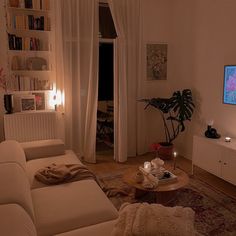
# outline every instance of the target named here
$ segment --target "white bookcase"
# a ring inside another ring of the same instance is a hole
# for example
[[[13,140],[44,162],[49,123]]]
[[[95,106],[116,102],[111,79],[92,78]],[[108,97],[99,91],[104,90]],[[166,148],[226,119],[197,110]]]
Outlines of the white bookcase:
[[[235,185],[236,185],[236,139],[231,139],[231,142],[225,142],[225,137],[218,139],[210,139],[203,136],[199,136],[195,135],[193,139],[193,147],[192,164],[197,166],[223,179]]]
[[[54,35],[53,30],[54,24],[54,16],[52,11],[53,7],[53,0],[5,0],[6,12],[6,26],[8,45],[8,63],[9,79],[7,87],[10,92],[16,97],[22,94],[29,94],[39,92],[45,94],[45,101],[48,102],[49,94],[55,86],[55,72],[54,68],[55,63],[54,52]],[[45,104],[46,110],[50,104]]]

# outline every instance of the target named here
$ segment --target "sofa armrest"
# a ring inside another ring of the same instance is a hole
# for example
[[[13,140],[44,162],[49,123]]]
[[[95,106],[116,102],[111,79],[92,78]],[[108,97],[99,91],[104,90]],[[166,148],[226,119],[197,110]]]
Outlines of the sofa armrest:
[[[62,155],[65,154],[65,146],[62,140],[58,139],[52,139],[48,140],[42,140],[27,142],[21,143],[21,145],[24,150],[26,158],[26,160],[30,160],[47,157],[54,156]]]

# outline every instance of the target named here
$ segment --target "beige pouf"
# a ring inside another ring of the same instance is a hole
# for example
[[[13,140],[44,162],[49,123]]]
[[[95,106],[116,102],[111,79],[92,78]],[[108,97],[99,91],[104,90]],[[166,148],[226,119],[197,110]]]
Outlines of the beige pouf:
[[[178,206],[176,207],[166,207],[162,205],[158,204],[138,203],[132,204],[126,203],[121,206],[119,213],[119,217],[112,232],[112,236],[132,236],[130,235],[142,236],[146,235],[151,236],[161,235],[170,236],[192,236],[197,234],[194,228],[194,220],[195,212],[190,208],[186,207],[186,208]]]

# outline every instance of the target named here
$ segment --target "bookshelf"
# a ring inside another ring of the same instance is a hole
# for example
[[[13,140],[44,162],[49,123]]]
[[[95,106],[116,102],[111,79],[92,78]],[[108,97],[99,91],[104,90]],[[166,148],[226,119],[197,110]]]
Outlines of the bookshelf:
[[[55,65],[54,50],[53,17],[52,8],[53,0],[5,0],[6,16],[6,28],[8,44],[8,48],[7,52],[9,77],[7,88],[14,96],[14,100],[19,98],[22,94],[33,94],[36,92],[45,93],[45,98],[49,98],[55,86],[55,80],[54,63]],[[49,100],[44,99],[47,104],[45,105],[45,109],[50,108]]]

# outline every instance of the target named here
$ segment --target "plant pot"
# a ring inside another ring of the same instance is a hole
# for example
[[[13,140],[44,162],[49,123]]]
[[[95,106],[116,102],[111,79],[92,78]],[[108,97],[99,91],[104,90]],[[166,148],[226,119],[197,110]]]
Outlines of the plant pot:
[[[13,113],[13,95],[11,94],[4,94],[4,107],[6,111],[6,114],[10,114]]]
[[[173,151],[174,145],[169,143],[160,142],[160,144],[159,142],[160,146],[157,152],[158,153],[158,157],[164,160],[168,160],[172,158],[173,154]]]
[[[9,6],[12,7],[19,7],[19,0],[9,0]]]

